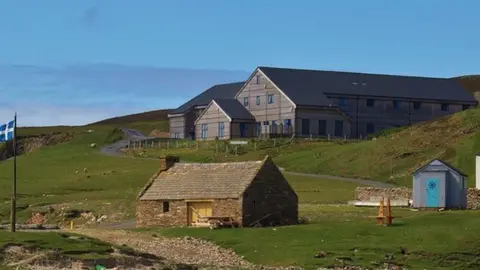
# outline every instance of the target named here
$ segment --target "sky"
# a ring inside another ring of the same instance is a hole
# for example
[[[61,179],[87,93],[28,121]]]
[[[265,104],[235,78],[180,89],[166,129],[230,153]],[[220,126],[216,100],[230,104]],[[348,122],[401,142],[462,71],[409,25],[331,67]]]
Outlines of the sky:
[[[119,0],[88,0],[76,1],[54,0],[5,0],[0,2],[0,88],[4,96],[0,100],[0,122],[9,120],[17,110],[19,126],[57,125],[80,125],[109,117],[155,109],[175,108],[213,84],[245,80],[257,66],[270,66],[390,74],[447,77],[480,73],[480,15],[480,0],[449,1],[445,0],[364,1],[352,0],[319,1],[253,0],[232,1],[218,0],[178,0],[174,1],[152,0],[133,1]]]

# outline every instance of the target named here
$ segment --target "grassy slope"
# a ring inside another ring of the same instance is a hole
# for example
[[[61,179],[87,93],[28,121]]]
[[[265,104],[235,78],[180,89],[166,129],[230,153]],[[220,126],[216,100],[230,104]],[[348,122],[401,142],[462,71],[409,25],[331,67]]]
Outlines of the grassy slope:
[[[163,121],[168,121],[168,114],[172,109],[164,109],[162,110],[157,110],[134,114],[121,116],[107,119],[93,123],[93,124],[108,125],[112,124],[116,125],[128,123],[148,122]]]
[[[59,206],[64,205],[71,209],[90,210],[100,214],[108,214],[110,222],[116,219],[129,219],[134,217],[134,202],[139,189],[143,186],[158,167],[158,162],[154,160],[138,159],[105,156],[96,149],[90,148],[90,143],[97,143],[100,147],[107,140],[112,140],[112,125],[96,125],[87,127],[76,127],[67,130],[76,132],[74,138],[69,142],[44,148],[25,156],[19,156],[17,160],[18,182],[18,204],[20,221],[25,221],[30,215],[31,211],[45,210],[45,205]],[[325,202],[345,201],[353,199],[354,184],[341,182],[333,185],[330,191],[325,192],[323,188],[330,185],[328,181],[316,179],[310,185],[305,178],[291,176],[292,184],[312,196],[318,196],[318,201]],[[0,222],[6,222],[9,218],[9,199],[11,195],[12,160],[0,162]],[[24,129],[23,132],[38,133],[52,132],[53,128]],[[89,179],[84,173],[83,168],[87,168]],[[149,128],[153,129],[157,126],[154,122]],[[95,132],[87,132],[90,128]],[[135,123],[133,127],[140,125]]]
[[[63,234],[52,232],[37,232],[33,233],[29,232],[21,232],[11,233],[7,231],[0,231],[0,251],[5,247],[13,243],[28,248],[38,249],[39,251],[56,249],[60,251],[61,254],[74,258],[81,259],[94,259],[111,257],[110,253],[113,252],[111,244],[87,237],[79,236],[70,238],[70,236],[77,236],[73,234]]]
[[[279,147],[273,147],[273,143],[263,145],[260,150],[256,150],[251,144],[246,147],[246,153],[236,156],[230,153],[225,153],[225,144],[221,142],[211,142],[201,143],[198,149],[193,145],[186,149],[183,142],[179,144],[179,149],[173,142],[168,150],[164,144],[161,149],[146,149],[142,156],[159,156],[167,154],[178,154],[184,161],[198,161],[205,162],[261,159],[267,154],[273,156],[276,163],[280,166],[292,171],[346,176],[392,182],[401,185],[411,186],[411,173],[416,169],[432,159],[437,158],[443,159],[469,174],[474,176],[474,163],[475,153],[480,151],[480,107],[458,113],[435,121],[415,125],[408,128],[399,129],[395,132],[387,132],[385,136],[374,140],[343,144],[339,142],[318,142],[300,141],[294,144],[285,144]],[[474,181],[468,181],[472,187]],[[219,153],[215,154],[218,147]]]
[[[376,263],[384,263],[386,254],[393,254],[395,263],[405,265],[409,269],[480,269],[480,260],[476,257],[479,251],[480,235],[475,233],[480,223],[480,211],[413,212],[406,209],[393,208],[393,214],[396,218],[392,227],[378,227],[373,217],[378,213],[376,208],[357,208],[345,206],[305,204],[300,206],[301,214],[310,219],[310,224],[275,228],[265,228],[253,229],[249,228],[216,230],[187,228],[155,229],[147,232],[173,236],[183,236],[187,235],[211,240],[224,247],[233,248],[236,252],[252,262],[271,265],[294,265],[314,269],[320,266],[330,266],[336,263],[336,258],[346,257],[351,260],[351,264],[374,267]],[[327,258],[314,258],[315,254],[322,251],[328,253]],[[405,256],[401,254],[401,248],[405,248],[409,254]]]

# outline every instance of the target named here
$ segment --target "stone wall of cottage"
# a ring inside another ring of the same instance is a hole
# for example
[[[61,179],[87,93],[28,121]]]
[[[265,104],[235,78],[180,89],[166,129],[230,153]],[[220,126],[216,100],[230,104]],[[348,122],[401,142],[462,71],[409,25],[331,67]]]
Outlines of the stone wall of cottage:
[[[254,222],[261,226],[284,225],[298,224],[298,198],[296,194],[276,165],[268,157],[264,164],[251,184],[246,190],[243,195],[243,226],[252,226]]]
[[[212,215],[215,216],[232,217],[236,223],[241,225],[242,223],[242,215],[241,200],[239,199],[217,199],[219,200],[214,200],[212,204]]]
[[[169,211],[164,213],[163,210],[163,201],[148,201],[140,200],[137,202],[136,217],[136,225],[138,228],[147,227],[160,227],[183,226],[187,226],[187,205],[185,201],[169,201]]]
[[[388,197],[392,200],[411,199],[412,197],[412,189],[404,187],[398,188],[387,188],[365,187],[357,187],[355,193],[355,200],[362,201],[378,201],[382,197]],[[473,188],[467,188],[467,209],[480,209],[480,190]]]

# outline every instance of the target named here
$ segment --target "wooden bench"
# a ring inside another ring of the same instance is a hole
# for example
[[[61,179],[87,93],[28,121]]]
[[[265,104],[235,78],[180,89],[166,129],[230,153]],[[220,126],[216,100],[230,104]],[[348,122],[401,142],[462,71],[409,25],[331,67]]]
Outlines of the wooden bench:
[[[196,221],[193,224],[194,227],[208,227],[212,229],[222,228],[226,227],[230,227],[234,228],[236,224],[233,219],[234,218],[222,216],[210,216],[208,217],[198,217]]]

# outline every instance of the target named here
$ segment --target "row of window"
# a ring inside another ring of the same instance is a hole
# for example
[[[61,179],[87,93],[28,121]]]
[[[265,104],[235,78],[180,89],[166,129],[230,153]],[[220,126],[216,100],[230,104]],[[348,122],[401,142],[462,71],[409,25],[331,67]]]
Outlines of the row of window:
[[[375,100],[373,99],[367,99],[366,102],[366,106],[369,107],[374,107],[375,105]],[[395,100],[392,103],[393,108],[397,109],[400,108],[401,101]],[[418,110],[421,108],[422,104],[421,102],[413,102],[413,109]],[[441,111],[448,111],[449,109],[449,104],[447,103],[442,103],[441,106]],[[346,106],[347,104],[347,99],[345,98],[340,98],[339,101],[339,105],[342,106]],[[462,110],[466,110],[470,108],[468,104],[463,104],[462,106]]]
[[[268,94],[267,96],[267,100],[268,104],[273,104],[274,102],[274,95],[272,94]],[[244,97],[243,103],[245,107],[249,105],[249,97]],[[260,105],[261,103],[261,101],[260,96],[256,96],[256,105]]]
[[[220,139],[224,138],[225,134],[225,123],[223,122],[219,122],[218,125],[218,132],[217,137]],[[240,136],[243,137],[248,137],[248,127],[249,127],[248,123],[240,123]],[[208,136],[208,124],[201,124],[201,138],[205,140]],[[284,129],[287,129],[291,127],[291,119],[286,119],[283,121],[283,125]],[[255,133],[259,136],[261,132],[261,130],[262,122],[257,122],[255,128],[256,126]],[[277,120],[272,120],[271,122],[271,126],[275,128],[278,124]],[[264,121],[262,126],[270,126],[270,122],[268,121]]]
[[[342,120],[335,120],[334,127],[334,136],[339,137],[343,136],[344,134],[344,121]],[[302,119],[302,124],[301,131],[302,135],[308,135],[312,134],[310,127],[311,120],[309,119]],[[327,136],[327,121],[325,120],[318,120],[318,132],[317,132],[319,136]]]

